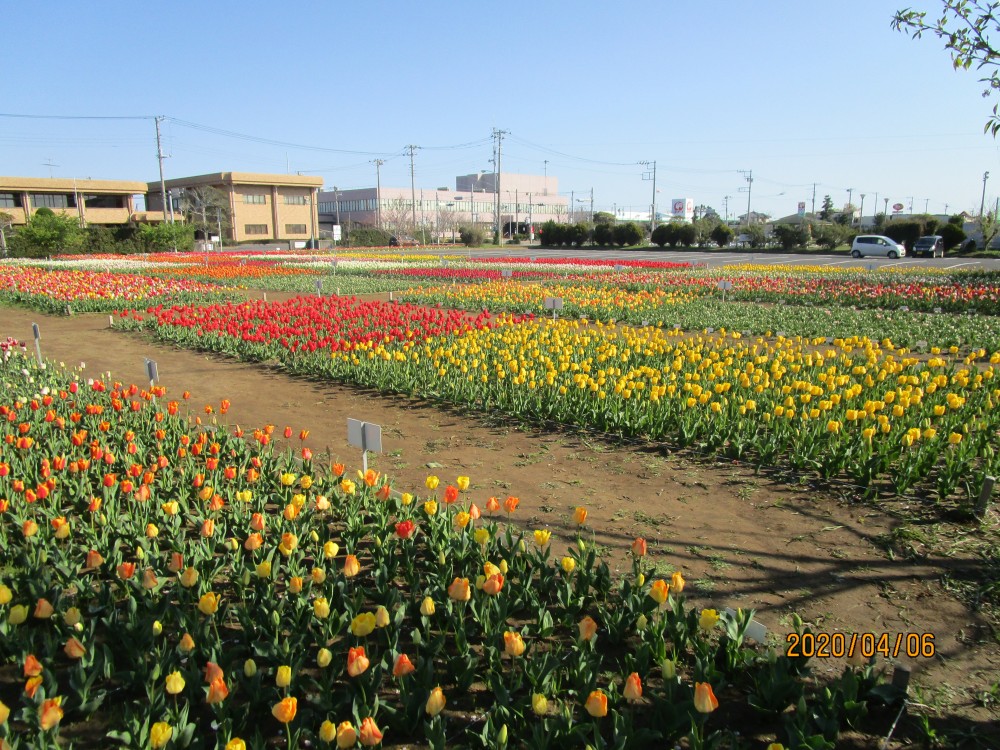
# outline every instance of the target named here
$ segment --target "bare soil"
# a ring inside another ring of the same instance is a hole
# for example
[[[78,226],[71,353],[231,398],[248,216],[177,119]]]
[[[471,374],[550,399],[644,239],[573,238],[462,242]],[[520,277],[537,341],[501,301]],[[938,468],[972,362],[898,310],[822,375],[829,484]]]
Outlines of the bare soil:
[[[939,729],[982,737],[986,747],[1000,747],[1000,739],[987,739],[1000,718],[996,701],[984,696],[1000,677],[1000,631],[991,615],[973,611],[944,582],[975,579],[982,562],[968,545],[931,545],[910,556],[888,555],[886,540],[912,528],[912,517],[815,489],[812,485],[753,471],[753,467],[632,444],[614,444],[582,433],[500,423],[423,401],[389,397],[349,387],[288,376],[279,368],[163,346],[142,335],[113,330],[106,315],[48,316],[35,312],[0,306],[0,335],[31,341],[31,322],[39,322],[43,355],[74,367],[84,361],[92,377],[109,371],[115,380],[143,382],[145,356],[157,360],[161,383],[175,399],[187,389],[194,409],[231,400],[227,422],[251,428],[265,424],[310,430],[304,445],[354,469],[362,464],[359,451],[347,445],[346,418],[351,417],[382,424],[384,454],[370,456],[370,466],[394,477],[394,488],[421,494],[428,473],[452,482],[458,474],[472,477],[471,497],[482,506],[490,495],[520,497],[516,520],[528,529],[548,527],[563,548],[577,540],[571,512],[579,504],[590,510],[584,538],[600,547],[614,569],[628,569],[627,551],[635,536],[645,537],[658,572],[682,571],[689,584],[685,593],[701,607],[753,608],[775,642],[784,643],[796,612],[818,632],[934,633],[936,657],[894,660],[912,671],[914,712],[925,712]],[[975,526],[933,526],[933,533],[956,539],[977,532]],[[815,660],[812,666],[819,677],[837,675],[843,665],[836,660]],[[918,738],[913,720],[899,728],[890,747],[916,746],[898,740],[901,735]],[[269,300],[295,296],[271,292]],[[995,533],[996,516],[987,519]]]

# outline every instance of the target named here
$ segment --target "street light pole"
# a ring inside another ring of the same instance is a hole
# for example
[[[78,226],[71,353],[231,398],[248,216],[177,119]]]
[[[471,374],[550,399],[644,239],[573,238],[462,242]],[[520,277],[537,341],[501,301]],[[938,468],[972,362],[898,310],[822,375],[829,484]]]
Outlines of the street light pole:
[[[380,188],[380,168],[385,162],[381,159],[376,159],[371,162],[376,166],[377,179],[376,200],[376,225],[377,229],[381,229],[381,211]]]
[[[859,223],[859,228],[863,230],[864,206],[865,194],[860,192],[861,201],[861,205]]]
[[[980,213],[980,217],[983,216],[985,200],[985,193],[987,181],[989,177],[989,171],[985,171],[983,177],[983,186],[981,204]]]

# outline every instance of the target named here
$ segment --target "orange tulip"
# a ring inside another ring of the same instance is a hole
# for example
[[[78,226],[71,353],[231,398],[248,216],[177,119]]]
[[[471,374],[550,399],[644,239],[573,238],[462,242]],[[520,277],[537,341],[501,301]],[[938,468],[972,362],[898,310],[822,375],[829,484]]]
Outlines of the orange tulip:
[[[495,497],[490,497],[487,502],[485,508],[486,506],[487,511],[491,513],[499,511],[500,507],[500,501]]]
[[[57,725],[63,717],[64,713],[61,707],[61,696],[44,701],[39,712],[39,722],[40,728],[44,731],[51,729]]]
[[[33,700],[38,689],[42,685],[43,679],[41,676],[36,676],[28,679],[25,685],[24,691],[29,699]]]
[[[43,669],[42,665],[33,654],[29,654],[25,659],[23,670],[23,677],[35,677],[42,673]]]
[[[383,735],[373,718],[367,716],[361,723],[359,730],[359,737],[360,741],[363,746],[374,746],[379,744],[383,740]]]
[[[48,600],[44,598],[39,598],[36,603],[36,606],[33,615],[36,619],[49,619],[54,612],[54,608]]]
[[[90,550],[87,554],[84,569],[94,569],[99,567],[104,561],[104,559],[100,553],[95,550]]]
[[[676,571],[671,578],[671,587],[675,593],[679,595],[683,590],[685,586],[685,581],[680,571]]]
[[[357,741],[357,731],[349,721],[343,721],[336,728],[336,732],[335,736],[337,744],[338,750],[347,750],[355,745]]]
[[[710,713],[718,708],[719,703],[715,696],[710,683],[697,682],[695,686],[694,702],[696,710],[702,713]]]
[[[360,565],[356,556],[352,554],[346,555],[343,572],[346,578],[355,577],[360,571]]]
[[[203,523],[201,527],[200,533],[202,537],[207,538],[214,536],[214,519],[206,519]]]
[[[425,708],[426,713],[432,717],[436,716],[442,711],[446,704],[446,699],[442,690],[440,687],[435,687],[431,692],[427,701]]]
[[[206,699],[207,704],[216,704],[222,702],[228,696],[229,692],[227,687],[223,679],[219,678],[210,683]]]
[[[86,650],[82,643],[75,637],[71,637],[64,647],[64,652],[70,659],[77,660],[81,659],[86,654]]]
[[[362,674],[369,668],[370,662],[365,653],[364,647],[349,648],[347,663],[347,672],[352,677],[356,677]]]
[[[588,513],[587,509],[581,506],[575,508],[573,518],[575,523],[579,526],[583,526],[586,522],[587,517]]]
[[[455,601],[460,602],[468,601],[471,597],[470,587],[468,578],[460,578],[456,577],[452,583],[448,588],[448,596]]]
[[[519,500],[517,497],[509,496],[504,502],[503,506],[505,510],[508,514],[513,513],[517,508],[519,504]]]
[[[204,672],[204,681],[206,684],[210,684],[216,680],[224,679],[224,673],[220,666],[213,662],[207,662]]]
[[[124,562],[117,566],[116,571],[119,578],[123,580],[128,580],[134,575],[136,563]]]
[[[272,714],[280,723],[287,724],[294,720],[297,712],[297,699],[294,697],[286,697],[272,708]]]
[[[647,543],[645,539],[640,537],[634,540],[631,546],[631,551],[634,556],[639,557],[647,556]]]
[[[596,622],[588,615],[583,618],[578,624],[580,640],[589,641],[595,637],[598,627]]]
[[[508,631],[503,634],[504,642],[504,649],[506,653],[514,657],[521,656],[525,650],[525,645],[520,633]]]
[[[586,711],[593,717],[600,718],[607,715],[607,706],[608,704],[607,697],[602,690],[596,690],[591,692],[586,701],[585,706]]]
[[[669,590],[669,586],[663,579],[658,579],[651,584],[649,595],[655,601],[659,604],[664,604],[668,598]]]
[[[642,696],[642,685],[641,680],[638,674],[633,671],[626,679],[623,692],[624,698],[631,702],[636,702],[640,700]]]
[[[403,677],[415,671],[415,667],[406,654],[400,654],[395,661],[393,669],[393,675],[396,677]]]
[[[490,595],[497,595],[502,589],[505,581],[504,576],[499,573],[488,578],[483,585],[483,591]]]

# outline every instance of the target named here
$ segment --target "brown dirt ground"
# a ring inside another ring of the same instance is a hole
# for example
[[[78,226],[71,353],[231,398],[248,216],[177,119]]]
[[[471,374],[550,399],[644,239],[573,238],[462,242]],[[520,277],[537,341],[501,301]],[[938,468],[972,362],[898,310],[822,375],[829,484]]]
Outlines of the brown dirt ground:
[[[976,700],[1000,675],[1000,637],[994,621],[970,610],[941,586],[942,577],[975,575],[976,557],[962,551],[915,560],[890,559],[879,539],[904,522],[870,504],[847,503],[806,485],[791,485],[738,464],[608,442],[583,434],[501,424],[424,402],[287,376],[279,369],[161,345],[143,336],[109,329],[108,315],[46,316],[36,312],[0,306],[0,335],[30,340],[32,321],[40,324],[43,355],[71,366],[84,362],[89,373],[111,372],[114,379],[143,382],[143,356],[157,360],[161,382],[175,397],[189,389],[195,408],[230,399],[229,422],[249,427],[272,424],[311,431],[305,446],[359,468],[359,452],[346,444],[346,418],[351,417],[382,424],[384,454],[370,457],[370,466],[393,476],[397,490],[419,492],[428,473],[449,481],[460,474],[472,477],[472,497],[482,505],[490,495],[520,497],[519,521],[528,528],[550,527],[563,547],[576,539],[571,514],[577,504],[589,508],[588,528],[616,569],[627,569],[626,549],[637,535],[649,540],[651,559],[664,573],[680,568],[690,584],[686,592],[699,606],[752,608],[778,643],[791,631],[790,614],[796,612],[819,632],[934,633],[937,653],[932,659],[897,660],[913,670],[913,682],[922,689],[910,695],[936,720],[958,731],[980,733],[997,724],[997,710]],[[813,668],[820,677],[839,674],[840,662],[816,660]],[[269,292],[269,300],[295,296]]]

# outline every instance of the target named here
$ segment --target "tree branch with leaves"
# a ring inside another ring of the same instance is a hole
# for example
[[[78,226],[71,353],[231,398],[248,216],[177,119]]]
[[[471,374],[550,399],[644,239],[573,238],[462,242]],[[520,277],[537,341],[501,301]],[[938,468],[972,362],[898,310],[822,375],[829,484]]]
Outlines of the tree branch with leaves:
[[[909,34],[915,39],[921,38],[925,33],[931,34],[944,41],[945,49],[950,52],[954,68],[974,69],[985,72],[980,82],[987,84],[982,96],[986,99],[1000,90],[1000,53],[992,45],[989,34],[1000,32],[1000,2],[977,0],[942,0],[943,6],[941,18],[929,21],[927,12],[908,9],[897,11],[894,15],[891,24],[894,29]],[[984,132],[990,133],[995,137],[1000,130],[1000,104],[995,104],[992,113],[984,127]]]

